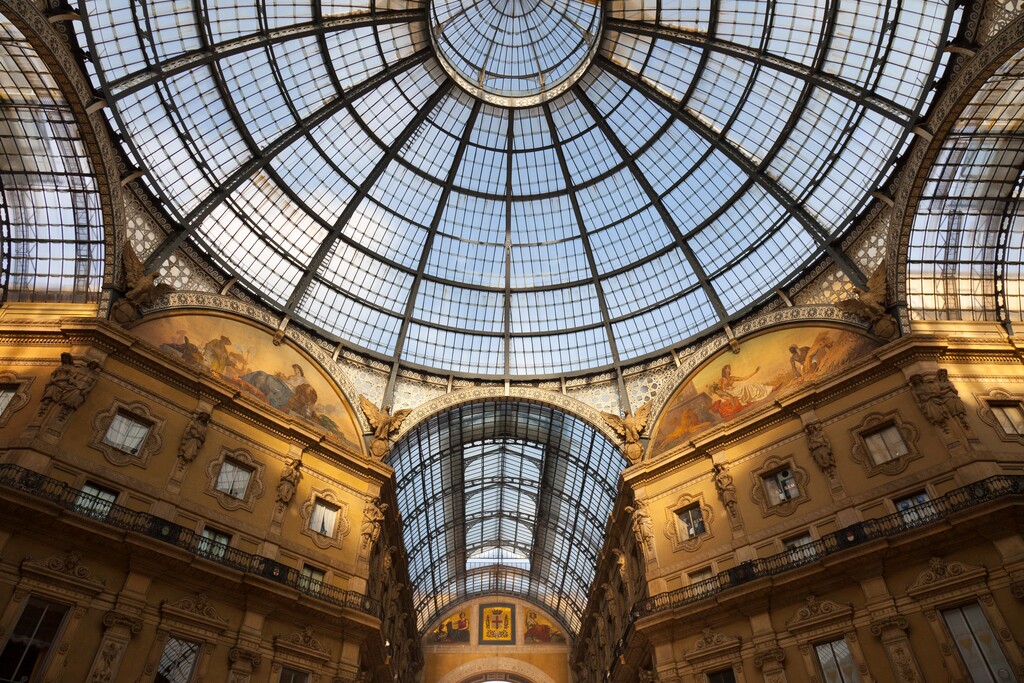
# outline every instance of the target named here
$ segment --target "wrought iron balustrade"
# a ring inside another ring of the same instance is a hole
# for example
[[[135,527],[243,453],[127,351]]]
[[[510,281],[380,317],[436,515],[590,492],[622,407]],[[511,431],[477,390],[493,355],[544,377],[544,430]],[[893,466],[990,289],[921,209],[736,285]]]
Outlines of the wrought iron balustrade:
[[[147,536],[185,550],[197,556],[238,571],[266,578],[295,589],[316,599],[341,607],[349,608],[380,618],[382,614],[380,601],[353,591],[345,590],[319,582],[312,583],[303,577],[299,571],[271,559],[218,544],[212,544],[210,540],[178,524],[147,513],[130,510],[41,474],[12,464],[2,464],[0,468],[0,487],[21,491],[55,504],[76,515],[91,518],[109,526]]]
[[[639,602],[632,615],[633,619],[677,608],[706,599],[730,588],[761,578],[773,576],[815,562],[827,556],[870,541],[893,536],[943,519],[956,512],[993,500],[1007,496],[1024,494],[1024,475],[997,475],[954,490],[937,499],[928,501],[883,517],[856,523],[795,549],[784,551],[770,557],[745,562],[709,578],[681,588],[649,597]]]

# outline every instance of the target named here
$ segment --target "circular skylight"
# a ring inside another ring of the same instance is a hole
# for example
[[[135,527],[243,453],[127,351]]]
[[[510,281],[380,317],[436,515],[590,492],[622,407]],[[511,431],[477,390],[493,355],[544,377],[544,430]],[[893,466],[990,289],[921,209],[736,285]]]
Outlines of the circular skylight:
[[[432,0],[429,4],[431,34],[441,63],[452,77],[466,90],[496,104],[525,105],[552,98],[569,87],[586,68],[596,45],[600,22],[600,2],[587,0]]]
[[[357,0],[175,3],[142,0],[138,12],[102,2],[86,3],[82,34],[113,125],[178,229],[147,260],[155,268],[185,244],[205,252],[245,289],[292,319],[378,358],[448,374],[517,378],[574,374],[621,366],[657,354],[743,315],[813,263],[829,256],[855,280],[862,276],[838,248],[847,227],[891,169],[932,92],[944,46],[955,33],[955,7],[933,2],[909,5],[879,0],[848,2],[609,2],[498,0],[463,5]]]

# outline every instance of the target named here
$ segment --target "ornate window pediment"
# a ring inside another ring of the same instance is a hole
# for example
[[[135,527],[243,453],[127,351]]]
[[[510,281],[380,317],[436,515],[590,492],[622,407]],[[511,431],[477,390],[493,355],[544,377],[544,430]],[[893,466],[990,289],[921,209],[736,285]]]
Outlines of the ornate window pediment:
[[[921,572],[918,576],[907,588],[907,594],[918,600],[930,601],[952,592],[957,594],[962,593],[964,589],[984,584],[987,574],[987,569],[982,566],[971,565],[955,561],[948,562],[939,557],[935,557],[930,560],[929,568]]]

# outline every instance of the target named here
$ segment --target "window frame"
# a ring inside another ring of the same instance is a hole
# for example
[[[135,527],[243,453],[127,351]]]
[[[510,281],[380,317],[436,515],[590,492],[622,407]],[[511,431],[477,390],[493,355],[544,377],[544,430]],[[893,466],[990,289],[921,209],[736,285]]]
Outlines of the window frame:
[[[1024,433],[1019,433],[1008,432],[996,416],[993,408],[1000,407],[1015,406],[1024,413],[1024,393],[1011,392],[1001,388],[996,388],[985,394],[974,394],[979,406],[978,414],[982,421],[991,426],[1000,439],[1005,442],[1024,444]]]
[[[934,512],[933,498],[930,491],[927,488],[901,494],[897,497],[890,498],[895,512],[899,514],[903,522],[908,525],[917,526],[927,523],[932,520],[920,517],[922,513],[929,515]]]
[[[102,453],[108,461],[119,467],[136,466],[145,469],[153,456],[160,451],[163,445],[163,429],[166,421],[154,413],[146,403],[138,401],[128,403],[115,398],[108,408],[95,414],[92,421],[93,432],[89,445]],[[107,437],[112,425],[119,415],[143,425],[148,425],[148,430],[134,453],[120,447],[116,442],[108,441]]]
[[[215,527],[204,525],[200,532],[196,537],[195,553],[200,556],[217,562],[222,561],[230,548],[234,538],[232,534]]]
[[[50,607],[58,607],[64,610],[60,620],[44,650],[33,662],[29,674],[37,673],[41,675],[46,673],[52,661],[55,651],[54,644],[60,642],[68,628],[69,618],[75,607],[59,600],[54,600],[49,596],[37,594],[31,594],[3,640],[0,649],[0,656],[7,651],[17,637],[16,632],[30,607],[35,603],[43,603],[43,611],[32,630],[32,635],[28,637],[28,642],[12,674],[12,681],[15,674],[24,673],[21,669],[25,662],[25,658],[30,646],[34,645],[39,628]]]
[[[263,474],[266,466],[245,449],[234,449],[222,448],[217,458],[211,461],[206,467],[207,483],[205,493],[215,498],[222,508],[229,510],[239,510],[252,511],[255,505],[255,501],[264,494]],[[225,462],[231,462],[233,466],[250,470],[250,476],[243,497],[237,497],[219,488],[220,474]]]
[[[90,480],[86,480],[80,487],[74,503],[74,511],[80,514],[104,521],[108,516],[113,506],[117,505],[117,501],[121,494],[118,490],[98,484]],[[97,492],[93,493],[86,490],[89,486]],[[105,508],[100,513],[99,508]]]
[[[220,464],[214,486],[217,491],[229,497],[241,500],[244,500],[247,492],[251,483],[254,472],[253,468],[249,467],[242,463],[232,458],[225,458]],[[240,493],[236,493],[235,483],[241,478],[236,476],[231,479],[231,481],[223,480],[226,474],[236,474],[238,473],[245,473],[244,481],[242,489]],[[231,468],[230,473],[227,468]]]
[[[313,489],[300,510],[302,525],[301,534],[309,538],[318,548],[325,549],[333,547],[338,548],[342,546],[343,540],[349,533],[350,529],[349,512],[349,504],[333,491],[329,489]],[[312,528],[315,508],[320,502],[335,509],[335,520],[334,527],[328,536]]]
[[[160,666],[165,656],[172,641],[179,643],[193,645],[195,646],[191,663],[188,674],[183,680],[175,681],[168,679],[169,683],[190,683],[195,679],[205,642],[201,640],[190,639],[187,637],[181,637],[176,633],[172,633],[167,636],[161,649],[160,654],[154,675],[154,683],[159,683],[160,679],[155,677],[161,675]]]
[[[904,422],[898,410],[887,413],[870,413],[851,432],[851,459],[862,467],[868,478],[879,475],[892,476],[904,472],[912,461],[922,457],[917,445],[919,433],[912,424]],[[889,428],[895,429],[901,437],[907,452],[878,463],[873,456],[871,448],[866,438],[878,434]]]
[[[665,528],[665,535],[671,540],[674,552],[684,551],[689,552],[695,551],[706,541],[713,537],[713,528],[714,512],[711,506],[705,501],[703,493],[693,494],[684,493],[680,495],[676,501],[665,508],[666,523]],[[683,532],[683,522],[680,516],[682,512],[689,509],[695,509],[699,511],[703,525],[703,530],[696,535],[688,536]]]
[[[836,670],[841,679],[840,683],[862,683],[862,679],[858,664],[854,655],[852,646],[846,636],[842,636],[828,640],[815,641],[810,644],[813,651],[813,657],[817,666],[817,670],[822,680],[834,680],[829,678],[825,671],[825,665],[822,661],[820,649],[824,646],[832,646],[836,643],[843,643],[849,651],[849,660],[852,667],[852,676],[849,680],[837,663]],[[835,650],[831,647],[833,656],[835,658]]]
[[[784,456],[772,456],[765,459],[759,468],[750,473],[753,485],[751,496],[761,509],[763,518],[772,515],[787,516],[793,514],[798,506],[810,500],[809,483],[810,479],[807,470],[797,464],[797,460],[791,455]],[[778,486],[779,476],[788,471],[789,479],[795,488],[795,494],[775,501],[768,486]]]
[[[0,389],[11,391],[11,398],[0,411],[0,428],[6,426],[14,414],[26,406],[31,401],[30,388],[35,377],[23,377],[10,372],[0,372]]]

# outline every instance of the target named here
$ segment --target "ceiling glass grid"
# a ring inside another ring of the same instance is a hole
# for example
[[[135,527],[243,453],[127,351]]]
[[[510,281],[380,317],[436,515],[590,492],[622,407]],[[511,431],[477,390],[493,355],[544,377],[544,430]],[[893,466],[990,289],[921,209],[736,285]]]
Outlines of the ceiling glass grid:
[[[462,375],[564,375],[616,366],[662,351],[743,313],[822,254],[838,256],[831,246],[888,172],[930,90],[944,45],[955,29],[955,9],[939,2],[912,6],[893,1],[654,3],[494,0],[465,7],[455,2],[318,5],[207,1],[189,6],[167,1],[89,4],[83,33],[114,124],[181,229],[158,252],[157,261],[189,238],[265,300],[334,337],[381,357]],[[487,98],[504,93],[521,97],[514,109]],[[530,98],[555,82],[561,88],[544,103]],[[457,88],[448,80],[459,58],[465,68]]]
[[[618,473],[625,464],[618,450],[592,427],[574,417],[537,404],[486,402],[457,407],[414,428],[396,444],[388,463],[396,469],[398,507],[403,511],[403,530],[420,630],[424,630],[450,606],[474,595],[501,593],[517,595],[538,602],[557,616],[570,631],[577,632],[601,545],[605,523],[612,507]]]
[[[929,172],[914,218],[907,256],[907,302],[912,316],[923,319],[963,319],[1017,321],[1024,319],[1024,295],[1020,288],[1024,258],[1024,109],[1024,50],[1005,61],[977,92],[950,131]]]
[[[3,101],[0,113],[0,301],[57,301],[81,303],[99,300],[104,264],[104,230],[97,182],[84,141],[71,108],[37,52],[17,28],[0,15],[0,91]]]

